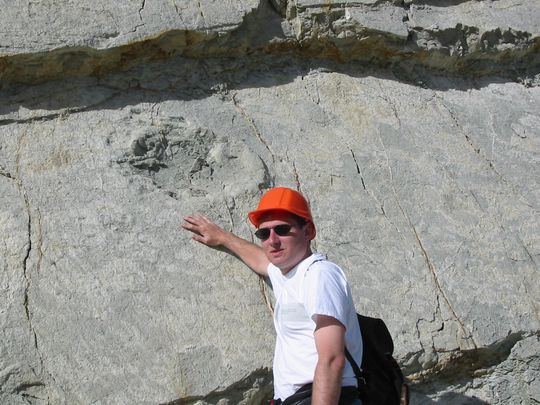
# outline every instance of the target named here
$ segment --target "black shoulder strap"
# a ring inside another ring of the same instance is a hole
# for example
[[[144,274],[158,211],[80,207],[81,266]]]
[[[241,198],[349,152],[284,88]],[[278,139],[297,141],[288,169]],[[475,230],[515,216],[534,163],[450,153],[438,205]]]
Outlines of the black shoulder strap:
[[[358,378],[362,376],[362,371],[354,359],[351,354],[345,346],[345,355],[352,367],[356,377]]]
[[[356,380],[357,378],[358,389],[361,394],[364,390],[366,385],[366,381],[362,370],[358,365],[351,354],[345,346],[345,355],[351,366],[355,374]]]
[[[312,265],[318,262],[325,261],[328,259],[324,258],[319,258],[321,259],[316,259],[311,263],[309,265],[306,270],[304,274],[304,278],[305,276],[310,269]]]

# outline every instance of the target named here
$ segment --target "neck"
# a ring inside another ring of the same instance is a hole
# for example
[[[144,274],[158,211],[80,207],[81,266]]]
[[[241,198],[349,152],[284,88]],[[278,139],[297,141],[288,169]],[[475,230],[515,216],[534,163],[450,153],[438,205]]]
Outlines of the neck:
[[[280,268],[281,271],[283,275],[287,274],[289,272],[294,268],[300,263],[304,260],[312,255],[312,252],[310,248],[308,248],[301,259],[295,264],[293,266],[286,268]]]

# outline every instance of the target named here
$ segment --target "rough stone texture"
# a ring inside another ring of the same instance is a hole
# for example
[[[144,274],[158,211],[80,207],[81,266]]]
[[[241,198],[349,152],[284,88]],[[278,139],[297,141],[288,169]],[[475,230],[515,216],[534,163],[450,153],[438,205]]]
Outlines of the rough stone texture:
[[[540,112],[539,2],[493,1],[210,1],[130,1],[118,2],[55,1],[0,3],[0,289],[0,404],[156,404],[260,404],[271,392],[271,361],[274,342],[270,311],[272,304],[267,285],[230,257],[195,244],[179,227],[183,213],[204,212],[226,227],[250,239],[252,230],[244,216],[265,189],[277,184],[299,188],[312,202],[318,228],[316,249],[329,254],[348,273],[359,312],[385,318],[396,342],[396,355],[412,385],[414,404],[532,404],[540,401],[540,278]]]
[[[117,47],[139,40],[158,35],[167,30],[184,30],[221,33],[236,29],[242,23],[244,16],[259,5],[260,0],[200,0],[196,1],[164,0],[127,0],[120,2],[111,2],[84,0],[63,0],[51,2],[28,1],[24,2],[12,2],[8,0],[1,0],[0,5],[2,9],[2,46],[3,54],[10,55],[37,53],[63,48],[85,48],[104,49]]]

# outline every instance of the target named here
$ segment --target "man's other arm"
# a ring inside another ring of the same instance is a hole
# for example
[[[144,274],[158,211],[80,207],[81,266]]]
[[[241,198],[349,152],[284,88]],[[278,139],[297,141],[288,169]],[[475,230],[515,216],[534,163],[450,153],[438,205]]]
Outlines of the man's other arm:
[[[345,328],[341,322],[331,316],[315,315],[316,328],[314,334],[316,347],[318,354],[318,362],[315,371],[312,400],[312,405],[334,405],[338,404],[341,388],[343,368],[345,364],[344,343]]]
[[[214,223],[204,216],[200,215],[187,215],[184,219],[183,228],[193,233],[192,239],[205,245],[218,250],[223,250],[237,257],[256,273],[263,276],[268,276],[267,270],[269,262],[261,247],[255,244],[237,236],[232,233],[225,230]]]

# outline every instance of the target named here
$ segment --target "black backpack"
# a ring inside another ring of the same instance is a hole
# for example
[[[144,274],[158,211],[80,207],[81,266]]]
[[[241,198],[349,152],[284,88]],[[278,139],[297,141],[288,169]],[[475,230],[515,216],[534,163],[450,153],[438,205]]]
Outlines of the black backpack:
[[[407,405],[409,401],[408,387],[405,383],[403,375],[399,366],[393,356],[394,347],[392,338],[385,324],[381,319],[369,317],[357,314],[363,341],[363,355],[361,369],[346,348],[345,354],[353,369],[357,378],[360,396],[364,405]]]

